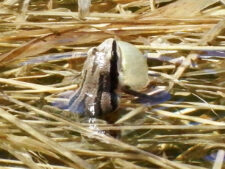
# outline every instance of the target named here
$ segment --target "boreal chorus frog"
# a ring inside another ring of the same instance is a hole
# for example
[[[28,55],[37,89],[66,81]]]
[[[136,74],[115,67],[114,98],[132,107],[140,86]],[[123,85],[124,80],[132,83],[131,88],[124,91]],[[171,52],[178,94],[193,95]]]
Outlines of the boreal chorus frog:
[[[97,47],[92,48],[88,51],[86,60],[83,67],[82,74],[82,82],[79,88],[73,95],[70,99],[69,104],[69,111],[83,115],[86,115],[90,117],[96,117],[108,113],[115,111],[119,105],[119,97],[118,93],[121,88],[125,86],[133,90],[138,90],[142,89],[147,86],[149,82],[148,73],[148,69],[146,59],[142,54],[136,47],[131,44],[122,41],[118,41],[114,39],[107,39],[101,44]]]

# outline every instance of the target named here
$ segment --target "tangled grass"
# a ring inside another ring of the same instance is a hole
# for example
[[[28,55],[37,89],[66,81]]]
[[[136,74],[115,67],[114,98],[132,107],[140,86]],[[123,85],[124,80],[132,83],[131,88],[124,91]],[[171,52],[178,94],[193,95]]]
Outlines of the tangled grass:
[[[0,165],[2,169],[30,168],[34,169],[43,168],[59,169],[80,168],[128,168],[143,169],[147,168],[184,169],[204,169],[208,168],[219,169],[224,168],[225,112],[225,38],[224,34],[225,22],[225,0],[112,0],[108,1],[98,0],[92,0],[89,13],[87,8],[81,13],[82,6],[77,7],[78,1],[66,0],[50,0],[46,1],[38,0],[0,0],[0,91]],[[113,123],[108,123],[103,120],[96,120],[96,124],[89,124],[86,119],[54,107],[50,104],[55,101],[64,101],[57,95],[65,91],[74,90],[79,86],[80,79],[79,75],[88,49],[111,37],[132,43],[144,53],[148,59],[149,69],[149,75],[152,85],[167,89],[172,96],[171,100],[155,106],[146,106],[132,102],[133,98],[122,93],[119,118]]]

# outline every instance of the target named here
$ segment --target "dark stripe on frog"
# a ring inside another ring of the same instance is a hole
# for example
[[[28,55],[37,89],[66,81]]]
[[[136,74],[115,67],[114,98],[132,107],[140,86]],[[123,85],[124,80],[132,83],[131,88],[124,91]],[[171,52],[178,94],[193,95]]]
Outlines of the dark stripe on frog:
[[[118,82],[119,84],[118,79],[119,74],[118,71],[118,61],[117,48],[117,44],[115,40],[114,39],[112,46],[112,57],[110,61],[110,85],[111,83],[110,87],[111,101],[112,110],[115,110],[118,106],[118,102],[117,97],[116,90],[118,87]]]
[[[94,116],[100,116],[104,114],[102,113],[108,113],[116,109],[117,108],[117,104],[114,104],[114,101],[117,101],[117,97],[114,89],[113,91],[112,88],[113,85],[111,81],[110,73],[102,73],[104,74],[100,74],[99,81],[98,80],[98,85],[97,96],[94,101],[95,103]],[[109,99],[104,99],[103,97],[103,93],[104,93],[110,97]],[[112,104],[113,102],[113,106]]]
[[[118,106],[118,104],[116,90],[118,86],[118,76],[117,63],[118,59],[117,52],[117,45],[115,40],[114,39],[112,46],[111,56],[110,63],[109,74],[105,73],[100,75],[98,85],[97,97],[95,99],[96,106],[95,107],[95,116],[100,116],[104,113],[109,113],[110,111],[114,111]],[[110,98],[109,101],[111,102],[107,102],[107,100],[103,100],[102,97],[103,92],[108,93]],[[106,105],[106,110],[103,110],[101,106],[102,104],[107,105],[109,106],[107,107]]]
[[[101,74],[99,78],[98,84],[97,95],[94,101],[95,102],[94,111],[94,115],[91,113],[90,112],[91,115],[97,117],[95,116],[99,116],[102,115],[101,100],[103,91],[104,81],[103,83],[104,77],[105,76]]]
[[[91,69],[92,74],[94,74],[98,65],[96,61],[96,58],[100,56],[96,56],[96,52],[97,52],[96,48],[93,48],[92,55],[94,56],[92,70]]]
[[[82,88],[83,90],[83,85],[86,86],[86,75],[88,70],[85,70],[83,79],[82,83],[80,87],[73,98],[71,99],[70,104],[70,111],[75,112],[77,112],[83,115],[87,113],[90,116],[94,117],[102,115],[104,113],[110,112],[114,110],[118,107],[116,90],[118,86],[118,70],[117,63],[118,59],[117,52],[117,46],[116,41],[113,41],[112,47],[112,51],[108,51],[112,54],[109,65],[110,65],[109,70],[106,70],[106,72],[99,75],[98,80],[97,91],[96,96],[93,101],[94,101],[94,104],[91,104],[92,105],[94,105],[94,112],[88,112],[91,111],[88,106],[90,105],[90,104],[86,103],[87,102],[86,97],[87,97],[86,93],[83,93]],[[103,92],[108,93],[110,98],[110,99],[103,100],[102,95],[103,97]],[[92,73],[96,70],[98,65],[93,63],[92,70],[90,71],[94,71]],[[104,109],[104,111],[102,105],[107,105]],[[92,59],[95,61],[96,57]]]

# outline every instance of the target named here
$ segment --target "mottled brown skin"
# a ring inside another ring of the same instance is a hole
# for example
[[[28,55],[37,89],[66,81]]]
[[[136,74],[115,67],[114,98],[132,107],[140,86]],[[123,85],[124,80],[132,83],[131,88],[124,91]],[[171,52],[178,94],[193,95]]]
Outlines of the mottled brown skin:
[[[121,42],[117,42],[113,39],[108,39],[98,46],[99,47],[92,48],[88,51],[88,55],[83,67],[82,76],[83,80],[79,88],[73,95],[70,99],[69,104],[69,111],[85,116],[90,117],[102,117],[114,111],[118,108],[118,99],[117,90],[119,89],[128,94],[138,97],[135,101],[146,105],[153,105],[158,104],[170,99],[170,94],[164,90],[160,92],[150,96],[143,93],[133,90],[133,88],[137,88],[137,86],[144,86],[148,83],[147,68],[145,73],[143,68],[141,72],[137,69],[145,67],[145,62],[139,61],[133,57],[136,62],[129,62],[130,65],[125,65],[128,64],[127,60],[122,63],[122,50],[119,44]],[[129,50],[134,52],[129,54],[133,55],[137,54],[137,58],[142,56],[138,53],[135,54],[135,50]],[[140,76],[135,84],[134,81],[130,81],[130,79],[136,79],[137,76]],[[133,64],[137,64],[135,69],[132,66]],[[129,68],[133,70],[131,71],[125,70]],[[135,71],[139,71],[139,73],[135,73]],[[128,82],[124,83],[124,80]]]
[[[90,117],[98,117],[103,115],[107,113],[115,111],[118,107],[118,97],[116,91],[118,87],[118,73],[117,62],[118,58],[117,53],[118,47],[115,40],[109,39],[99,46],[95,48],[89,49],[87,60],[85,61],[82,73],[83,80],[81,86],[71,98],[69,104],[69,111]]]

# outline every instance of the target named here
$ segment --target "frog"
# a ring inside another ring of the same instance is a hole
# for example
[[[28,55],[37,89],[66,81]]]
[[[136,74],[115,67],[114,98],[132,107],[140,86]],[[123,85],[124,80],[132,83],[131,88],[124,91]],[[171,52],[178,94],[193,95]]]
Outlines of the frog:
[[[127,93],[132,95],[141,96],[145,101],[154,99],[154,97],[150,97],[143,93],[138,92],[148,86],[150,79],[148,75],[148,71],[147,58],[133,45],[127,42],[114,39],[115,38],[109,38],[99,45],[88,50],[87,54],[87,58],[83,66],[82,73],[81,72],[82,80],[80,86],[72,95],[69,99],[68,108],[70,112],[74,113],[78,113],[79,115],[91,117],[99,117],[117,110],[119,106],[120,102],[120,93],[123,91]],[[161,101],[168,100],[168,94],[161,94],[159,99],[156,95],[156,99]],[[150,101],[151,105],[155,102]],[[161,97],[165,97],[162,100]]]

